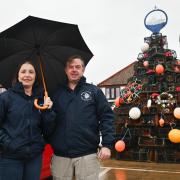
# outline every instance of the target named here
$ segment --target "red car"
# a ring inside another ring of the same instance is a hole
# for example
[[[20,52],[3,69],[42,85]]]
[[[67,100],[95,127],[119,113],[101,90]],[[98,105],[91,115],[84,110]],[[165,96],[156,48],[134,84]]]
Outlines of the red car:
[[[50,180],[51,176],[50,165],[51,159],[53,152],[53,151],[50,145],[48,143],[45,147],[45,149],[43,153],[43,162],[42,167],[40,180],[44,180],[49,178]]]

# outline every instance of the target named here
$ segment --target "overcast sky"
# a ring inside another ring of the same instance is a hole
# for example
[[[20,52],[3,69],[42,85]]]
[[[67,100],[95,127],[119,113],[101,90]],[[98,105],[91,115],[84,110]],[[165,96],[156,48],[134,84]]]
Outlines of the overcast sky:
[[[163,35],[167,35],[169,47],[170,49],[174,49],[177,53],[177,54],[180,59],[180,46],[179,42],[180,26],[180,17],[179,12],[180,4],[180,0],[103,0],[5,0],[1,0],[0,13],[0,31],[2,31],[30,15],[57,21],[69,23],[78,24],[79,28],[84,39],[94,55],[93,57],[87,66],[85,76],[87,77],[87,81],[96,84],[104,80],[110,76],[128,65],[137,59],[138,52],[141,52],[141,48],[144,42],[144,37],[150,36],[151,32],[144,27],[144,16],[156,6],[166,12],[168,16],[168,23],[165,28],[161,31]]]

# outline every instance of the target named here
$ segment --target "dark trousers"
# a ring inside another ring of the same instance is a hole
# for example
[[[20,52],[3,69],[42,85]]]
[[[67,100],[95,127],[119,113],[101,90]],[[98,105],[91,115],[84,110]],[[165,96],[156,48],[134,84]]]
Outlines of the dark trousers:
[[[7,159],[9,158],[0,157],[0,180],[40,180],[40,176],[42,161],[42,154],[31,159],[25,161],[23,160]]]

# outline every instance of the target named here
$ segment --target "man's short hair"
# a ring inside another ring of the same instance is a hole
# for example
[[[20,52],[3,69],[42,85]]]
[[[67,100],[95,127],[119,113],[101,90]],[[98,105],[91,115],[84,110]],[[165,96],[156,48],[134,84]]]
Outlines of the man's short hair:
[[[82,56],[78,55],[72,55],[74,56],[70,56],[67,60],[65,66],[65,67],[69,64],[75,59],[80,59],[82,62],[82,66],[85,67],[85,62]]]

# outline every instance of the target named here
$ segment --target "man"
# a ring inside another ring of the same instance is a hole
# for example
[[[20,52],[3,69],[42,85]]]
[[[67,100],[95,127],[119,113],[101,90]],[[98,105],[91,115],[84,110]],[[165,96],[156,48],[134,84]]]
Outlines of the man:
[[[65,71],[67,78],[67,83],[57,91],[53,99],[54,105],[54,109],[57,113],[57,127],[51,140],[54,151],[54,155],[52,159],[52,174],[54,180],[72,180],[74,174],[77,180],[97,180],[98,178],[100,166],[98,159],[103,160],[110,158],[111,154],[111,149],[114,144],[114,115],[102,91],[94,85],[86,83],[86,79],[83,75],[85,68],[84,60],[79,56],[74,56],[69,58],[66,64]],[[102,146],[97,155],[98,146],[101,132],[102,138]]]

